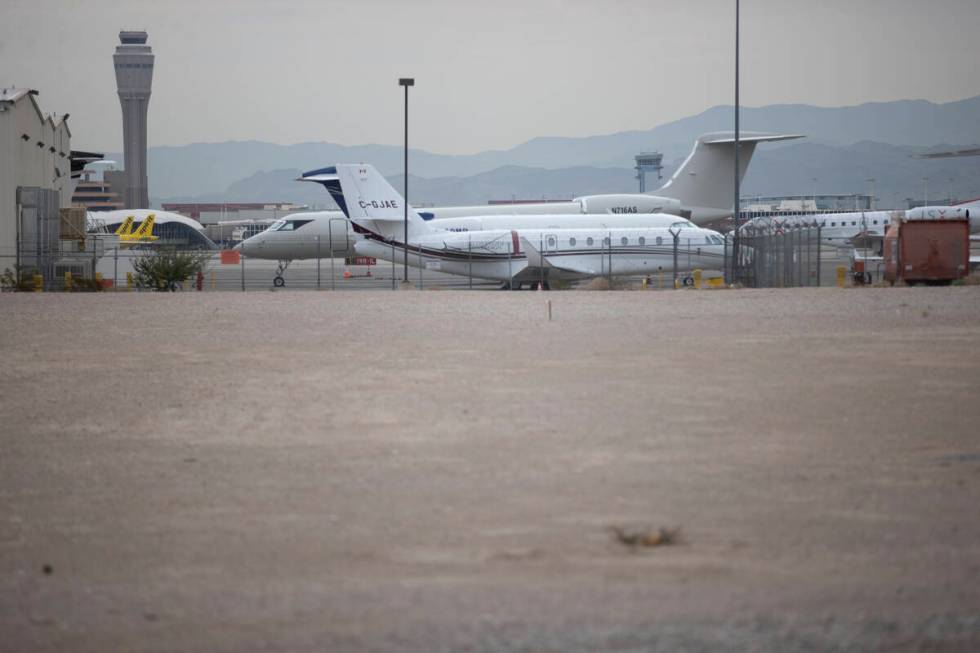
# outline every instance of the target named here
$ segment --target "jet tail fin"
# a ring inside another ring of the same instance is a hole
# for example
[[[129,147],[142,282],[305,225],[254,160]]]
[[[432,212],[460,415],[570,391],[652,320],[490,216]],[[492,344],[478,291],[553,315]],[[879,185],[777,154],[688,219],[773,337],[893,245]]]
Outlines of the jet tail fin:
[[[734,132],[719,132],[702,135],[697,139],[689,156],[667,182],[652,194],[680,200],[683,209],[691,213],[692,219],[699,223],[699,216],[709,220],[731,216],[734,199]],[[740,134],[739,157],[739,181],[743,179],[757,144],[763,142],[771,142],[803,138],[801,134],[772,134],[753,132],[744,132]]]
[[[128,235],[132,232],[134,224],[134,216],[130,215],[125,218],[124,222],[120,224],[120,225],[115,232],[115,235],[124,236]]]
[[[407,207],[409,237],[432,231],[420,216],[371,164],[338,164],[333,166],[304,173],[298,180],[322,184],[351,222],[362,229],[391,240],[404,237],[403,224]]]

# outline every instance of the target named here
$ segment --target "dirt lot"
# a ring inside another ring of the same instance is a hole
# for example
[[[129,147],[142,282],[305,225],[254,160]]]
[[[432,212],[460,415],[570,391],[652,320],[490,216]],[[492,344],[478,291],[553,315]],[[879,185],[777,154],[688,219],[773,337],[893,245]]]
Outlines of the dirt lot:
[[[384,651],[977,650],[980,640],[980,286],[975,288],[678,292],[575,292],[221,293],[0,296],[0,650]],[[632,550],[612,541],[608,527],[681,527],[681,544]]]

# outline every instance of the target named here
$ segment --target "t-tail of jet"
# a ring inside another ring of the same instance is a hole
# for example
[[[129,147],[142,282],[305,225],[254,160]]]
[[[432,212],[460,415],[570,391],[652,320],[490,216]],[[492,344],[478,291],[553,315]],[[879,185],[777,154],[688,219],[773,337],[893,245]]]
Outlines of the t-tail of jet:
[[[373,233],[386,239],[401,242],[404,238],[405,203],[403,198],[371,164],[338,164],[333,166],[304,173],[299,180],[320,183],[326,188],[343,212],[355,227],[356,231]],[[433,231],[412,207],[408,205],[408,238]]]
[[[726,218],[731,215],[734,202],[734,133],[728,132],[703,134],[696,141],[691,153],[670,179],[659,189],[651,193],[655,195],[679,200],[685,215],[698,224]],[[739,180],[743,178],[757,144],[763,142],[790,140],[804,137],[797,134],[769,134],[754,132],[744,132],[740,134],[739,157]]]

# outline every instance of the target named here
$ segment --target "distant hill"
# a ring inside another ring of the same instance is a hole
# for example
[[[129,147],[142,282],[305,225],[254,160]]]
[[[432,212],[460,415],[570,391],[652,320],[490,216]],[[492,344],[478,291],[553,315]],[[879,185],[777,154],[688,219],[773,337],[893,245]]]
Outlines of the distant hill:
[[[743,185],[743,196],[824,193],[867,193],[870,187],[869,178],[874,178],[879,207],[902,208],[908,196],[921,197],[924,185],[923,177],[930,178],[930,197],[943,200],[951,193],[961,199],[980,197],[980,157],[920,160],[911,158],[912,154],[933,150],[960,149],[953,145],[939,145],[931,148],[889,145],[867,141],[845,146],[798,141],[782,147],[760,147],[753,159]],[[449,176],[430,178],[410,176],[410,196],[416,204],[439,205],[483,204],[492,199],[555,199],[602,193],[635,192],[637,187],[632,168],[616,167],[603,168],[586,166],[551,169],[539,167],[505,166],[470,176]],[[295,168],[258,172],[232,184],[224,192],[171,198],[166,201],[289,201],[299,204],[334,206],[326,191],[319,185],[294,181],[303,171]],[[683,162],[679,156],[667,165],[665,179]],[[389,180],[397,189],[402,187],[402,175],[388,175]],[[648,180],[648,187],[655,188],[661,184]]]
[[[921,100],[865,104],[851,107],[827,108],[804,105],[775,105],[742,109],[742,123],[745,130],[804,133],[810,144],[847,146],[867,140],[893,146],[928,146],[939,143],[974,143],[980,140],[980,96],[943,105]],[[647,130],[586,137],[538,137],[508,150],[488,151],[470,155],[444,155],[411,149],[410,166],[413,174],[423,178],[470,177],[509,166],[552,169],[632,167],[635,152],[654,149],[664,153],[666,162],[685,156],[698,134],[731,129],[733,107],[717,106],[693,116]],[[232,184],[265,170],[305,170],[338,162],[371,162],[387,176],[402,172],[402,150],[399,146],[379,145],[344,146],[325,142],[281,145],[256,141],[246,141],[149,148],[148,157],[150,191],[154,199],[224,193]],[[773,151],[793,145],[770,145],[763,150]],[[121,154],[108,154],[108,158],[122,159]]]

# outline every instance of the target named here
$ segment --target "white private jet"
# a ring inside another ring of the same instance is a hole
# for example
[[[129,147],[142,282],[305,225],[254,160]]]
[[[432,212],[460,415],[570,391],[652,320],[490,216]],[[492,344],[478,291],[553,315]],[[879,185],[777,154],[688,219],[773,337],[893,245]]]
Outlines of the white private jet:
[[[340,164],[304,174],[302,180],[323,184],[362,237],[354,244],[357,254],[402,263],[407,255],[409,265],[456,274],[500,281],[509,289],[527,283],[547,288],[551,280],[575,280],[604,275],[638,275],[674,269],[674,235],[679,237],[678,273],[698,268],[712,269],[721,268],[724,255],[724,240],[717,232],[696,227],[689,221],[676,219],[672,227],[559,228],[483,229],[462,232],[438,227],[436,222],[427,222],[414,210],[373,166],[366,164]],[[403,231],[405,210],[408,216],[408,238],[406,244]],[[577,216],[551,216],[561,224]]]
[[[609,194],[578,197],[569,202],[559,202],[427,208],[418,212],[421,217],[439,228],[461,231],[496,229],[619,228],[668,227],[679,220],[676,216],[689,217],[693,222],[701,224],[730,215],[734,190],[734,137],[727,133],[704,134],[697,139],[689,156],[662,188],[650,194]],[[331,256],[350,256],[354,250],[355,235],[349,230],[342,211],[326,211],[289,215],[271,225],[268,229],[244,241],[237,248],[248,257],[275,260],[279,262],[274,284],[281,287],[285,284],[284,274],[291,261]],[[740,176],[744,176],[757,143],[795,139],[803,136],[754,133],[744,133],[740,140]]]

